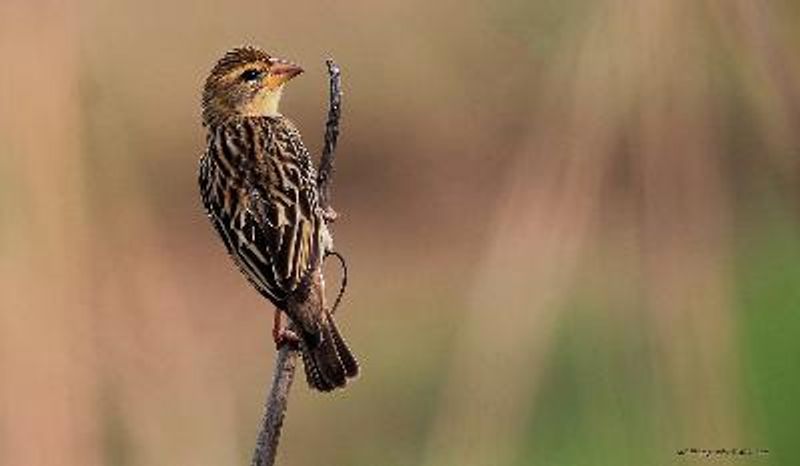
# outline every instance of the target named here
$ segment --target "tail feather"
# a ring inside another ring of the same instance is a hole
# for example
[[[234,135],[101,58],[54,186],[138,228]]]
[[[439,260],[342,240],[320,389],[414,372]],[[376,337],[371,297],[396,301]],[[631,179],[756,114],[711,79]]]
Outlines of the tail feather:
[[[329,327],[339,356],[344,368],[347,378],[353,378],[357,376],[359,372],[359,364],[343,338],[333,320],[333,317],[329,315],[328,318],[331,325]]]
[[[345,386],[348,378],[356,377],[358,370],[358,363],[341,336],[331,316],[327,315],[325,319],[319,336],[311,341],[305,340],[302,346],[302,353],[307,381],[312,388],[326,392]]]
[[[303,349],[301,353],[307,382],[310,387],[323,392],[329,392],[336,388],[324,378],[320,372],[315,361],[307,350]]]

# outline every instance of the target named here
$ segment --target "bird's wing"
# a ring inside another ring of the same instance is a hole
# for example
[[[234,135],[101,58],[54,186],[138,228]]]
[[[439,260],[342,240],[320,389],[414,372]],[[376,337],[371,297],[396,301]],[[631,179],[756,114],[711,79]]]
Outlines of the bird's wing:
[[[201,185],[205,186],[203,198],[212,221],[238,266],[256,288],[276,305],[281,306],[290,294],[296,290],[320,261],[321,230],[325,225],[317,206],[316,175],[308,153],[296,130],[288,121],[254,118],[213,132],[206,163],[201,166]]]
[[[269,184],[265,193],[260,188],[252,188],[247,197],[247,205],[240,213],[239,220],[241,225],[238,252],[246,264],[248,270],[257,282],[270,289],[282,300],[297,289],[319,262],[319,227],[321,222],[311,207],[314,194],[310,190],[292,187],[290,196],[275,193]]]

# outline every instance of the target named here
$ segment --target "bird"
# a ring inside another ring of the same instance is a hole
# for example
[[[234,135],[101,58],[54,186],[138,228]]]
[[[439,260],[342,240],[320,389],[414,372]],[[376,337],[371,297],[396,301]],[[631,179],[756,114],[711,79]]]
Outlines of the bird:
[[[330,310],[325,306],[322,264],[325,254],[332,251],[332,237],[327,224],[332,220],[320,206],[316,168],[295,124],[278,111],[285,84],[303,72],[303,68],[287,60],[274,57],[261,49],[251,46],[242,46],[228,51],[213,67],[204,84],[202,95],[202,120],[206,133],[206,149],[200,158],[198,179],[201,198],[207,215],[234,263],[259,293],[274,305],[273,337],[278,348],[287,343],[301,350],[307,382],[311,388],[324,392],[342,388],[359,373],[359,364],[338,329]],[[282,312],[292,323],[295,331],[280,327]]]

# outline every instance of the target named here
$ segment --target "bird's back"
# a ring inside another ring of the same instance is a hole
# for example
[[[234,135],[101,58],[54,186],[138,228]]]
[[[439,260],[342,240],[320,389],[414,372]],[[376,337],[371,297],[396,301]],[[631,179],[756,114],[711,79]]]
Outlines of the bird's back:
[[[322,254],[325,224],[318,207],[316,175],[310,156],[293,124],[284,117],[264,117],[236,118],[208,128],[207,149],[201,160],[199,178],[202,199],[208,215],[237,265],[253,285],[276,305],[282,307],[287,299],[319,264]]]

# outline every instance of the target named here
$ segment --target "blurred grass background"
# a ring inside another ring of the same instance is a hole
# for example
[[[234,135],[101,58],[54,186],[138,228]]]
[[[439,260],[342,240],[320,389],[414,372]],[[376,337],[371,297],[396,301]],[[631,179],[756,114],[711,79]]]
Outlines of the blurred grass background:
[[[75,0],[71,2],[6,0],[0,6],[0,400],[0,465],[212,465],[249,463],[266,383],[272,372],[271,309],[233,269],[202,213],[196,190],[196,163],[205,143],[199,115],[199,89],[213,62],[230,47],[249,42],[305,65],[307,73],[290,85],[281,108],[300,125],[309,147],[319,150],[326,105],[325,57],[332,54],[345,70],[345,115],[335,190],[337,247],[349,257],[352,280],[340,320],[365,369],[353,387],[330,398],[309,393],[300,382],[293,393],[279,460],[284,465],[531,465],[800,464],[795,442],[800,414],[800,158],[800,4],[787,0],[502,1],[312,2]],[[768,448],[767,456],[699,458],[675,455],[687,448]]]

